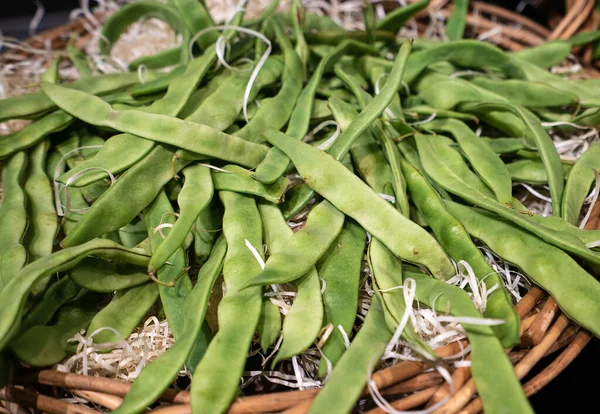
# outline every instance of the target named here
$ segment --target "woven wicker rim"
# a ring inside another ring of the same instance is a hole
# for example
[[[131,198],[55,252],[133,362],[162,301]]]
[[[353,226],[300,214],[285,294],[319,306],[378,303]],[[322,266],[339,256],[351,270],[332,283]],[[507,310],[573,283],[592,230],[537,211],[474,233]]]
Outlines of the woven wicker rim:
[[[521,318],[521,343],[507,353],[520,380],[544,357],[563,349],[541,372],[522,385],[525,393],[529,397],[544,387],[570,364],[592,338],[592,334],[569,321],[560,311],[555,301],[538,288],[534,286],[514,308]],[[541,44],[549,40],[568,38],[581,31],[597,30],[600,20],[600,16],[594,9],[595,0],[573,0],[568,3],[567,13],[551,30],[523,16],[503,8],[478,1],[472,1],[466,25],[477,35],[494,30],[502,35],[493,41],[505,49],[515,51]],[[396,395],[412,393],[390,403],[395,410],[409,410],[425,404],[429,406],[449,396],[449,387],[436,372],[424,372],[427,366],[419,362],[402,362],[373,374],[372,379],[387,398]],[[113,410],[119,406],[131,387],[130,383],[106,378],[86,376],[50,370],[42,370],[30,376],[16,379],[15,384],[37,389],[41,386],[59,387],[102,407]],[[299,414],[306,413],[319,390],[312,389],[272,393],[239,398],[232,403],[228,412],[232,414],[278,412]],[[0,399],[48,413],[99,413],[95,410],[81,405],[76,405],[29,390],[11,385],[0,390]],[[456,390],[447,403],[435,412],[441,414],[476,414],[482,411],[482,400],[475,396],[476,389],[468,366],[454,369],[452,376]],[[84,28],[83,19],[79,18],[35,36],[27,42],[32,48],[50,44],[53,50],[65,48],[71,34],[79,35],[76,46],[82,48],[91,36]],[[151,411],[158,414],[181,414],[192,413],[189,392],[168,389],[160,398],[160,402],[169,403]],[[453,9],[447,0],[432,0],[428,8],[419,14],[418,23],[420,31],[425,27],[429,11],[438,10],[447,18]],[[588,76],[600,77],[598,71],[592,67],[592,47],[577,50]],[[459,352],[468,342],[464,340],[436,349],[438,356],[447,357]],[[586,230],[600,229],[600,199],[594,206]],[[378,407],[366,412],[372,414],[385,412]],[[27,56],[26,52],[19,51],[14,54]],[[365,388],[363,396],[369,395]],[[99,21],[104,17],[98,14]]]

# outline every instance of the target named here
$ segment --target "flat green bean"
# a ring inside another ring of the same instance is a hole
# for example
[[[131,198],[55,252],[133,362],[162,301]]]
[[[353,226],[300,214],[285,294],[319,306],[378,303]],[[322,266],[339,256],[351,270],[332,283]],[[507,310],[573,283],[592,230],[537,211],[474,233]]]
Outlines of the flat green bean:
[[[33,286],[39,280],[49,275],[72,268],[84,258],[91,255],[117,260],[136,265],[146,266],[149,258],[146,254],[137,249],[128,249],[107,239],[95,239],[77,247],[67,248],[40,259],[26,266],[18,272],[17,276],[0,291],[0,349],[4,348],[7,343],[12,339],[18,330],[23,316],[22,310]]]
[[[387,343],[392,338],[392,333],[387,327],[382,306],[378,297],[374,296],[368,313],[365,322],[352,342],[350,347],[342,356],[323,389],[319,393],[311,406],[309,413],[346,413],[351,411],[356,401],[360,396],[369,378],[370,370],[375,362],[381,357]],[[343,400],[339,395],[344,395]]]
[[[210,14],[202,2],[191,0],[173,0],[172,4],[178,12],[181,18],[184,22],[190,32],[195,35],[204,29],[214,26],[214,23]],[[201,49],[205,49],[216,41],[218,37],[217,33],[213,31],[209,31],[197,38],[196,43]]]
[[[280,249],[269,257],[262,272],[247,282],[247,286],[255,286],[284,283],[296,280],[307,273],[327,250],[337,237],[342,228],[344,220],[344,214],[327,201],[323,201],[312,209],[308,216],[306,225],[289,239],[284,248]]]
[[[219,196],[224,205],[223,231],[228,247],[223,269],[224,280],[226,291],[218,307],[218,317],[219,329],[195,371],[195,377],[191,389],[192,411],[199,413],[210,413],[225,412],[236,394],[240,376],[243,371],[248,350],[260,315],[261,303],[261,288],[257,287],[242,289],[247,280],[260,272],[260,267],[245,241],[262,251],[262,231],[260,217],[255,202],[249,197],[229,192],[220,192]],[[222,364],[225,359],[229,362],[225,371]]]
[[[40,91],[35,93],[26,94],[0,100],[0,122],[12,119],[22,119],[35,118],[47,112],[56,108],[55,104],[44,92]],[[64,86],[66,87],[96,95],[118,90],[139,82],[139,78],[137,73],[126,72],[128,73],[111,74],[95,77],[94,82],[90,82],[86,79],[79,80]]]
[[[486,413],[534,413],[525,395],[511,363],[499,341],[492,335],[490,327],[465,323],[461,323],[468,336],[471,347],[471,371]],[[437,312],[449,313],[454,316],[478,319],[482,317],[465,291],[455,286],[442,283],[418,272],[413,272],[408,276],[416,281],[416,300],[432,308]]]
[[[192,152],[211,156],[240,164],[244,166],[254,167],[263,159],[267,151],[267,147],[247,141],[238,137],[232,136],[203,125],[188,122],[164,115],[147,113],[135,110],[116,111],[103,101],[90,95],[51,84],[43,84],[43,90],[70,113],[83,120],[94,125],[110,127],[125,132],[158,142],[175,146]]]
[[[289,183],[289,179],[285,177],[281,177],[272,184],[264,184],[252,178],[252,172],[235,165],[227,165],[222,169],[228,172],[213,170],[212,175],[214,183],[215,189],[220,191],[223,190],[254,195],[276,204],[283,202],[285,192]]]
[[[70,234],[62,240],[61,245],[67,247],[77,245],[109,232],[117,230],[131,222],[143,209],[151,203],[164,186],[173,176],[173,169],[171,162],[174,153],[161,145],[158,145],[141,161],[124,174],[103,194],[92,205],[85,213]],[[179,170],[185,163],[178,162],[174,169]],[[124,200],[129,200],[125,205],[120,202]]]
[[[388,13],[382,18],[378,20],[376,26],[377,30],[385,30],[397,33],[404,25],[411,18],[428,6],[430,0],[421,0],[402,7],[398,7]]]
[[[474,169],[482,179],[494,193],[498,201],[507,205],[512,205],[512,186],[511,177],[507,168],[500,158],[496,155],[491,147],[484,141],[475,135],[468,126],[458,120],[450,119],[434,120],[424,125],[424,128],[440,132],[447,132],[451,134],[459,145],[466,158]]]
[[[5,158],[17,152],[21,151],[37,144],[48,135],[62,130],[66,128],[72,123],[74,118],[62,110],[58,110],[46,115],[21,129],[18,131],[0,138],[0,159]]]
[[[417,141],[419,145],[419,152],[427,175],[445,189],[469,202],[493,212],[527,230],[549,243],[586,260],[594,264],[600,264],[600,254],[586,247],[584,243],[575,235],[565,231],[559,231],[548,228],[528,219],[521,213],[513,209],[504,206],[487,196],[481,193],[465,182],[446,166],[432,147],[429,141],[430,137],[423,135]]]
[[[159,289],[162,305],[176,340],[180,335],[183,329],[184,319],[184,302],[187,295],[193,289],[187,270],[186,256],[184,250],[181,246],[183,240],[176,242],[167,238],[163,239],[161,232],[153,231],[170,215],[173,220],[173,209],[165,193],[161,190],[154,200],[144,211],[144,217],[151,242],[153,255],[148,264],[148,269],[152,269],[152,276],[155,271],[159,283]],[[167,250],[162,252],[172,252],[167,258],[170,264],[159,269],[151,264],[154,256],[165,243],[170,243]],[[184,237],[188,234],[186,230]]]
[[[447,211],[440,197],[422,174],[409,163],[402,159],[402,166],[408,185],[412,200],[423,215],[440,243],[456,262],[465,261],[471,266],[478,280],[485,284],[488,291],[497,286],[487,299],[486,316],[495,319],[502,319],[504,324],[492,327],[505,348],[513,347],[519,340],[519,331],[520,319],[513,309],[511,300],[504,287],[503,281],[487,262],[479,250],[471,240],[468,234],[460,222]]]
[[[27,224],[26,201],[25,194],[20,182],[27,164],[27,156],[21,152],[11,157],[2,169],[2,204],[0,204],[0,232],[2,236],[0,240],[0,293],[15,279],[27,260],[27,252],[22,244],[22,240]]]
[[[261,350],[265,353],[276,341],[280,334],[282,324],[280,311],[278,306],[273,303],[268,299],[263,299],[261,307],[260,317],[256,329],[260,340]]]
[[[150,281],[148,275],[143,268],[135,266],[123,264],[106,262],[100,259],[94,258],[85,258],[69,272],[69,278],[79,286],[88,290],[96,292],[110,293],[141,285]]]
[[[115,410],[115,414],[124,413],[141,413],[159,397],[173,382],[192,350],[200,333],[212,288],[223,266],[223,262],[227,249],[226,240],[222,236],[216,243],[208,261],[200,270],[197,283],[193,290],[187,296],[184,305],[184,329],[180,337],[173,346],[143,369],[139,376],[133,383],[122,404]]]
[[[575,321],[596,335],[600,335],[600,309],[597,298],[600,293],[600,283],[576,263],[568,254],[536,237],[514,225],[486,212],[447,201],[446,205],[451,213],[458,218],[472,236],[482,241],[491,249],[504,259],[519,266],[533,282],[539,285],[553,297],[563,312]],[[569,282],[565,284],[562,275],[569,275]]]
[[[570,173],[566,183],[562,203],[562,215],[565,220],[572,224],[577,224],[582,206],[586,196],[595,177],[593,168],[600,170],[600,163],[597,162],[600,155],[600,144],[595,143],[578,159]]]
[[[295,282],[297,293],[283,324],[283,342],[272,364],[273,366],[279,361],[290,358],[303,352],[311,346],[319,334],[323,318],[323,305],[321,297],[319,275],[314,267]],[[272,204],[261,202],[258,206],[263,224],[266,244],[270,255],[275,255],[286,250],[287,246],[294,234],[285,221],[279,209]]]
[[[94,312],[74,307],[64,307],[59,312],[56,323],[48,326],[34,326],[21,334],[11,342],[10,347],[19,360],[33,367],[44,367],[53,365],[61,362],[68,354],[68,344],[67,340],[71,338],[82,329],[85,329],[94,316]]]
[[[179,207],[179,215],[172,228],[169,229],[166,238],[160,242],[160,244],[154,252],[148,266],[148,273],[153,274],[162,267],[172,254],[176,252],[183,243],[200,213],[204,209],[208,206],[213,196],[213,183],[210,170],[206,167],[198,164],[192,164],[182,170],[185,180],[182,189],[177,198],[177,202]]]
[[[295,140],[277,131],[270,130],[264,137],[288,155],[306,183],[344,213],[353,218],[367,231],[377,238],[396,255],[408,261],[421,264],[428,268],[434,276],[444,279],[454,276],[454,268],[444,252],[434,239],[423,229],[403,216],[386,201],[373,191],[357,177],[329,155],[307,144]],[[403,228],[403,236],[400,240],[391,229]]]
[[[153,281],[145,284],[116,292],[109,304],[97,313],[90,322],[87,331],[88,336],[94,334],[93,339],[95,343],[113,343],[118,342],[129,336],[146,316],[149,310],[157,300],[159,294],[157,286]],[[102,328],[113,328],[117,333],[111,330]]]

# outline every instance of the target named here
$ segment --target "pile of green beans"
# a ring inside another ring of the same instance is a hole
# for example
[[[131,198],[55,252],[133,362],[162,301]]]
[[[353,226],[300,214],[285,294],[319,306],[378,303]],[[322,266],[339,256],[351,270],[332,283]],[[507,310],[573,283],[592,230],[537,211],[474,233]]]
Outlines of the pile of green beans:
[[[324,386],[310,408],[311,413],[351,412],[382,357],[390,359],[390,339],[398,339],[436,367],[445,366],[408,314],[421,306],[466,320],[462,325],[471,345],[471,370],[486,413],[532,413],[505,350],[519,343],[520,320],[499,271],[480,251],[484,245],[554,297],[561,310],[582,327],[600,337],[600,284],[594,276],[600,266],[600,231],[580,229],[586,197],[599,182],[600,144],[594,143],[576,162],[561,158],[544,122],[563,135],[574,134],[573,124],[595,127],[600,90],[597,81],[570,80],[546,70],[564,59],[573,47],[599,40],[597,33],[510,54],[489,43],[463,39],[468,2],[457,0],[447,26],[447,40],[414,41],[395,36],[405,23],[429,4],[424,0],[398,9],[376,22],[372,4],[365,7],[365,31],[346,32],[329,18],[310,14],[295,0],[289,12],[276,13],[276,0],[256,19],[246,21],[241,7],[224,27],[217,27],[201,0],[141,0],[122,7],[105,21],[99,47],[104,55],[134,21],[149,15],[163,20],[179,34],[180,46],[135,60],[125,74],[97,75],[82,52],[69,43],[66,53],[82,79],[68,84],[59,78],[59,59],[51,63],[40,81],[40,91],[0,100],[0,121],[26,119],[32,122],[18,132],[0,137],[2,200],[0,207],[0,361],[5,365],[53,366],[75,351],[68,339],[83,329],[98,343],[116,342],[129,336],[150,312],[167,318],[176,344],[143,369],[116,413],[141,413],[154,404],[185,365],[193,375],[190,391],[193,413],[223,413],[240,394],[240,378],[252,363],[251,349],[269,356],[264,363],[287,373],[310,348],[322,355],[312,380]],[[551,199],[552,216],[536,215],[519,201],[518,184],[537,187]],[[466,262],[487,298],[478,308],[465,290],[446,282],[463,272]],[[217,320],[207,323],[209,301],[217,303]],[[142,65],[149,68],[141,79],[134,69]],[[12,380],[0,372],[0,387]]]

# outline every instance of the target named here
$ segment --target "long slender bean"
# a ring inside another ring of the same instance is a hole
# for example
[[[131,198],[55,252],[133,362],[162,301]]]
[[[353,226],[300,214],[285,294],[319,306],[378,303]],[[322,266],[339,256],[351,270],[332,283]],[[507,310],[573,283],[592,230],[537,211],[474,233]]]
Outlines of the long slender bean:
[[[518,227],[501,219],[481,210],[460,205],[452,202],[446,201],[447,206],[451,213],[458,218],[470,234],[483,242],[501,257],[519,266],[534,282],[542,287],[551,294],[565,314],[576,320],[584,327],[596,335],[600,335],[600,307],[596,299],[600,293],[600,283],[582,268],[566,253]],[[569,283],[564,283],[562,275],[569,274]]]
[[[600,144],[595,143],[580,157],[571,171],[567,180],[562,201],[562,215],[570,224],[577,224],[582,205],[594,179],[594,168],[600,169],[600,165],[597,161],[600,154]]]
[[[49,256],[40,259],[26,266],[18,272],[17,276],[0,291],[0,349],[3,349],[19,329],[22,317],[21,312],[32,288],[37,281],[49,275],[72,268],[84,258],[91,255],[122,261],[133,264],[146,266],[149,257],[139,250],[125,248],[107,239],[96,239],[76,247],[64,249]]]
[[[43,84],[43,89],[48,95],[70,113],[83,120],[94,125],[110,127],[125,132],[158,142],[175,146],[196,153],[212,156],[246,166],[254,167],[263,159],[267,151],[267,147],[247,141],[238,137],[232,136],[203,125],[188,122],[164,115],[147,113],[135,110],[116,111],[100,99],[90,95],[51,84]]]
[[[165,239],[161,241],[157,248],[154,252],[148,266],[148,272],[152,274],[162,267],[165,263],[178,249],[183,243],[200,212],[208,206],[213,196],[213,184],[210,171],[207,167],[197,164],[193,164],[183,169],[185,180],[182,189],[177,198],[178,205],[180,209],[178,218],[172,228],[170,228]],[[161,224],[160,219],[157,225]]]
[[[193,412],[210,413],[225,412],[236,393],[240,375],[243,371],[246,357],[259,318],[261,305],[261,287],[242,288],[247,280],[260,272],[260,267],[250,250],[246,245],[245,239],[253,246],[262,246],[262,233],[260,217],[255,203],[251,198],[231,192],[220,192],[219,196],[225,207],[225,213],[223,219],[223,231],[228,247],[223,270],[224,280],[227,290],[219,305],[218,312],[219,329],[195,371],[195,378],[191,390]],[[228,361],[228,369],[224,370],[222,364],[223,359]]]
[[[160,396],[163,391],[169,387],[190,354],[200,332],[205,315],[211,290],[223,266],[223,262],[227,249],[226,240],[222,236],[216,243],[208,261],[201,269],[198,276],[198,282],[192,291],[187,296],[184,305],[184,329],[180,337],[175,344],[146,367],[142,371],[134,383],[120,407],[115,410],[115,414],[124,413],[140,413]]]
[[[27,226],[26,204],[25,193],[22,188],[20,181],[27,164],[27,156],[23,153],[18,153],[9,159],[2,171],[2,203],[0,207],[0,232],[2,236],[0,243],[0,293],[15,279],[27,260],[27,253],[21,242]]]
[[[423,229],[403,216],[352,173],[330,156],[307,144],[295,140],[277,131],[268,131],[264,137],[288,155],[307,184],[328,200],[345,214],[355,219],[366,230],[378,239],[396,255],[410,262],[422,264],[430,270],[434,276],[444,279],[454,276],[454,268],[437,242]],[[403,236],[400,240],[391,229],[402,229]]]

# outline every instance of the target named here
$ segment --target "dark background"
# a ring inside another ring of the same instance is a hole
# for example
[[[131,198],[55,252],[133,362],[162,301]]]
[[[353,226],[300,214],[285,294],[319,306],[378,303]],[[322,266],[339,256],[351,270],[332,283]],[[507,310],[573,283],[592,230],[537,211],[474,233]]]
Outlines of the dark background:
[[[600,367],[600,339],[594,338],[576,359],[554,380],[531,398],[532,405],[538,414],[589,412],[598,412],[598,398],[597,394],[600,390],[597,371]],[[9,5],[7,0],[2,0],[2,6],[0,10],[0,28],[4,36],[27,38],[29,23],[36,9],[36,5],[30,0],[11,0]],[[76,0],[42,0],[46,13],[40,25],[38,32],[67,22],[70,11],[78,7],[80,3]],[[540,10],[528,5],[522,13],[536,20],[540,20],[542,14]],[[492,3],[499,4],[515,11],[517,1],[488,1]],[[553,0],[545,0],[543,8],[547,11],[549,6],[560,7],[561,1]],[[565,275],[565,283],[568,283],[568,275]],[[531,375],[536,374],[539,370],[534,370]],[[95,2],[90,0],[92,7]],[[542,359],[541,367],[545,365]],[[538,4],[544,0],[537,0]],[[556,356],[556,353],[550,359]]]

